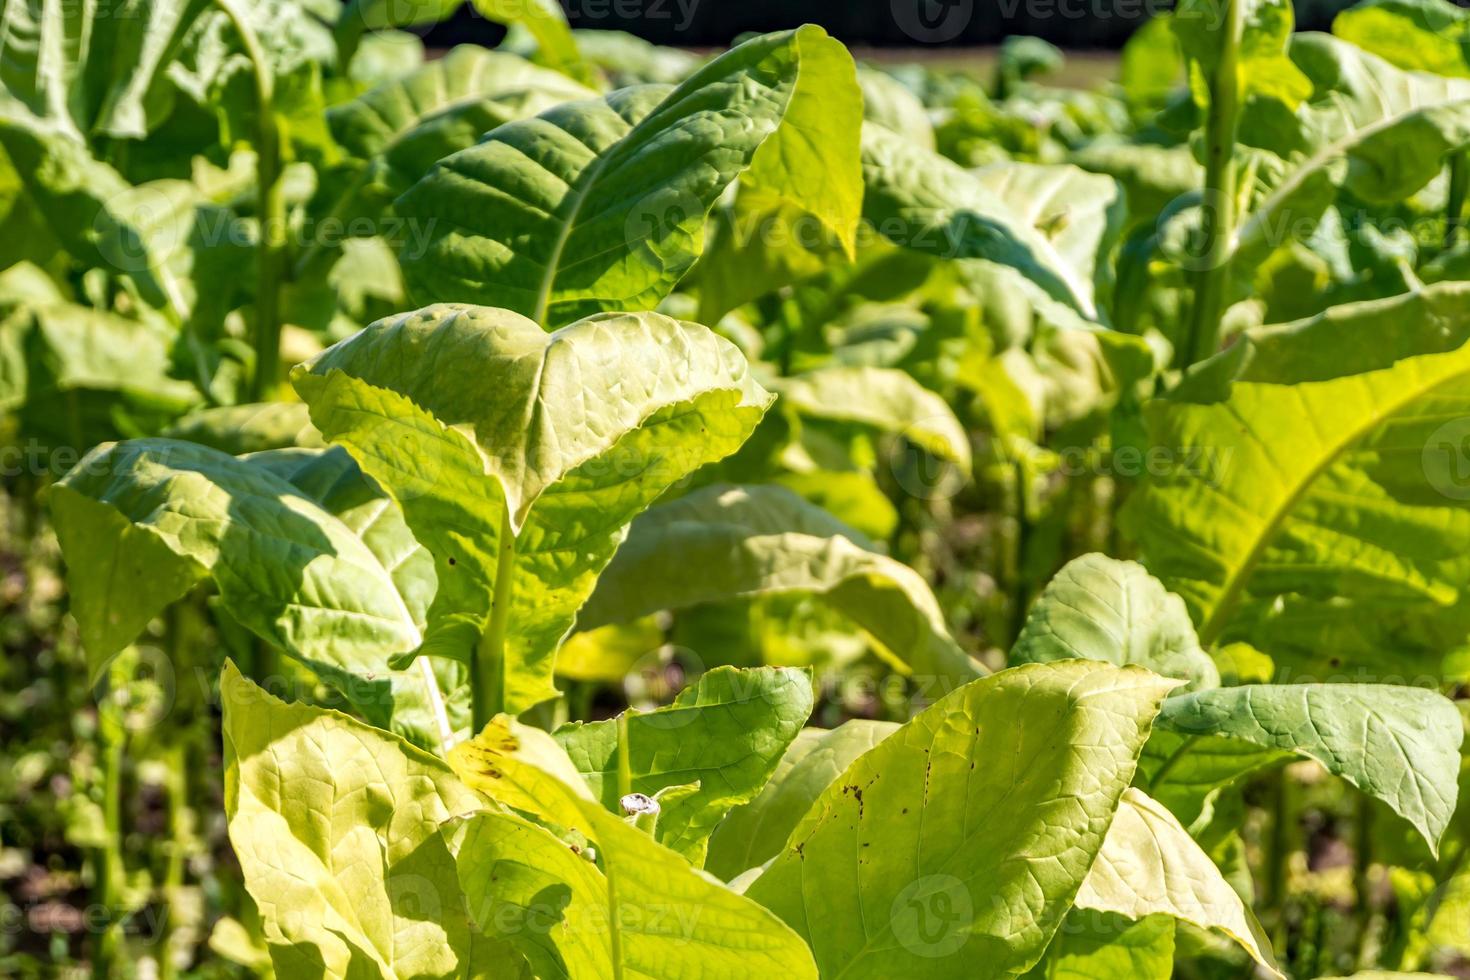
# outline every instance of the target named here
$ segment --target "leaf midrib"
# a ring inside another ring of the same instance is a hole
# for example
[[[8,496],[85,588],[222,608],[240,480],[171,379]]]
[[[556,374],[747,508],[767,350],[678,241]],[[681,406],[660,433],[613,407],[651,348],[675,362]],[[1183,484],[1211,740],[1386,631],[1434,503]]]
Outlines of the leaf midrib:
[[[1353,429],[1329,449],[1271,514],[1246,556],[1236,568],[1199,630],[1201,645],[1208,648],[1218,640],[1228,618],[1242,597],[1247,580],[1286,521],[1323,474],[1349,450],[1412,403],[1446,385],[1470,375],[1470,362],[1454,371],[1437,377],[1429,384],[1414,387],[1403,397],[1386,405],[1383,411],[1374,413],[1361,425]]]
[[[1409,109],[1365,126],[1329,145],[1307,160],[1254,211],[1233,239],[1229,261],[1234,261],[1240,251],[1260,239],[1270,230],[1266,225],[1281,207],[1314,175],[1323,171],[1335,160],[1344,157],[1358,145],[1378,134],[1405,122],[1413,116],[1427,111],[1458,104],[1470,107],[1470,98],[1461,97],[1414,105]]]
[[[862,946],[849,957],[833,980],[843,980],[870,952],[874,951],[876,941],[881,938],[893,935],[894,923],[890,915],[889,922],[873,934],[868,934],[864,927],[865,940]],[[971,841],[986,831],[984,825],[977,825],[973,831],[963,835],[962,839],[954,845],[950,855],[943,859],[938,866],[929,870],[928,874],[946,874],[958,870],[955,866],[955,861],[965,853]],[[1101,853],[1103,843],[1121,804],[1122,794],[1131,783],[1138,766],[1138,758],[1136,753],[1132,765],[1128,770],[1123,788],[1119,790],[1118,803],[1113,806],[1107,816],[1106,825],[1097,836],[1097,853]],[[1008,799],[1016,793],[1020,780],[1013,776],[1012,781],[1004,789],[1000,797],[990,807],[990,813],[1001,812],[1003,806]],[[835,813],[827,799],[828,794],[824,792],[812,809],[818,804],[827,805],[818,823],[809,836],[814,835],[821,825],[830,821]],[[922,851],[923,821],[929,806],[925,805],[918,806],[919,828],[916,835]],[[868,753],[863,754],[838,776],[839,780],[846,778],[866,757]],[[1078,703],[1090,696],[1117,693],[1112,688],[1086,694],[1077,698]],[[973,769],[964,775],[965,783],[964,792],[968,799],[969,782],[973,777]],[[798,861],[798,868],[804,885],[806,862],[804,857]],[[1046,745],[1038,745],[1032,755],[1031,763],[1045,750]],[[935,738],[931,739],[925,751],[931,751],[939,734],[936,728]],[[1013,772],[1020,771],[1019,758],[1013,759]],[[1078,678],[1068,690],[1070,696],[1082,678]],[[1023,701],[1033,693],[1034,688],[1028,688],[1023,694]],[[1085,877],[1078,880],[1076,888],[1072,889],[1073,895],[1079,889]],[[1069,757],[1062,762],[1064,766],[1077,760]],[[972,751],[977,743],[972,736],[970,742]],[[807,818],[796,828],[801,829]],[[1078,746],[1072,745],[1073,755]],[[861,895],[859,891],[859,903],[861,908]],[[1017,713],[1024,716],[1024,710]],[[970,879],[966,878],[967,887]],[[790,840],[786,843],[789,849]]]
[[[608,161],[634,131],[635,126],[612,146],[594,156],[593,160],[583,172],[580,184],[571,198],[571,206],[545,261],[531,317],[544,328],[548,327],[547,316],[551,296],[561,259],[575,226],[581,210]]]

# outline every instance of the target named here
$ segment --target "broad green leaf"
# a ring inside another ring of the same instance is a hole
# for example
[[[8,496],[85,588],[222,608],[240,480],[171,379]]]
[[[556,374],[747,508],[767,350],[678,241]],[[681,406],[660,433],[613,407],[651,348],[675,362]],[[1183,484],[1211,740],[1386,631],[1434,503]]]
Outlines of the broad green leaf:
[[[475,10],[484,17],[506,25],[523,27],[536,41],[538,60],[584,84],[590,85],[595,82],[594,72],[581,55],[561,4],[555,0],[471,0]]]
[[[1392,203],[1411,196],[1437,176],[1447,156],[1470,143],[1470,79],[1446,78],[1398,69],[1374,55],[1325,35],[1305,35],[1294,42],[1292,53],[1323,94],[1320,104],[1314,99],[1306,112],[1306,134],[1314,154],[1302,168],[1309,171],[1330,155],[1346,156],[1348,164],[1342,186],[1360,199],[1373,203]]]
[[[881,234],[901,246],[946,259],[980,259],[1021,272],[1017,282],[1037,300],[1055,302],[1093,320],[1098,316],[1093,284],[1093,255],[1083,269],[1075,266],[1058,249],[1056,243],[992,190],[988,183],[945,158],[880,127],[864,127],[862,148],[865,189],[864,216]]]
[[[351,36],[366,30],[372,31],[398,27],[405,28],[435,24],[448,18],[463,4],[463,0],[433,0],[427,3],[416,0],[352,0],[343,7],[337,27],[339,37],[345,33]]]
[[[328,23],[332,7],[308,15],[299,0],[210,0],[185,38],[166,74],[171,87],[218,120],[226,140],[254,134],[257,108],[257,63],[270,75],[273,106],[292,145],[329,164],[335,153],[322,114],[325,103],[321,76],[336,69],[340,54]],[[170,118],[164,132],[197,153],[208,149],[212,126],[200,133],[186,122]],[[254,36],[254,44],[248,46],[239,28],[242,23]],[[351,51],[342,50],[343,60],[350,61]]]
[[[141,140],[159,120],[161,108],[168,105],[163,75],[189,29],[209,4],[201,0],[151,0],[145,3],[115,0],[83,4],[67,4],[36,0],[6,0],[0,11],[0,87],[36,116],[53,119],[79,140],[94,134]]]
[[[1293,161],[1265,199],[1256,204],[1237,233],[1233,253],[1245,276],[1273,249],[1301,234],[1300,228],[1321,218],[1340,186],[1367,203],[1392,204],[1414,195],[1441,172],[1446,157],[1470,144],[1470,81],[1405,71],[1348,43],[1326,35],[1298,35],[1291,48],[1292,59],[1311,77],[1316,93],[1300,111],[1301,139],[1308,153]]]
[[[320,434],[311,425],[306,405],[299,402],[269,402],[210,408],[182,417],[162,434],[166,437],[201,444],[231,455],[235,455],[295,447],[316,448],[323,446]]]
[[[245,678],[228,662],[221,679],[226,801],[230,841],[262,920],[275,969],[281,977],[482,978],[518,975],[518,957],[507,948],[476,934],[467,918],[454,857],[440,828],[446,821],[485,809],[485,801],[465,786],[442,761],[392,735],[333,711],[280,701]]]
[[[24,111],[8,112],[0,95],[0,145],[20,172],[25,204],[67,252],[85,266],[129,279],[145,305],[161,312],[169,322],[186,326],[184,338],[197,345],[197,338],[217,336],[238,288],[239,268],[254,232],[229,210],[213,203],[189,180],[163,179],[132,186],[108,164],[94,158],[85,144],[51,120],[35,119]],[[198,361],[205,357],[192,349],[189,358]],[[201,388],[208,386],[202,374],[195,379]]]
[[[755,973],[816,980],[811,956],[801,940],[765,909],[694,870],[688,862],[591,798],[574,775],[558,778],[571,764],[546,734],[500,720],[451,752],[450,762],[464,781],[493,799],[585,837],[596,851],[597,863],[523,819],[490,812],[465,821],[457,841],[460,879],[481,930],[498,932],[529,959],[537,976],[592,980],[622,976],[698,980],[748,977]]]
[[[1186,195],[1196,191],[1203,183],[1204,173],[1187,146],[1162,146],[1135,143],[1118,138],[1102,137],[1068,157],[1070,162],[1086,170],[1114,178],[1125,190],[1130,216],[1135,219],[1154,219]]]
[[[594,92],[557,72],[542,68],[513,55],[464,44],[406,76],[386,82],[348,102],[331,107],[326,115],[335,138],[350,153],[363,160],[379,162],[393,175],[387,184],[397,194],[428,172],[434,163],[454,152],[473,145],[484,133],[510,121],[533,115],[561,102],[595,97]]]
[[[874,474],[858,470],[829,470],[816,469],[772,474],[770,482],[787,488],[874,540],[887,540],[895,533],[899,519],[897,509],[879,485]]]
[[[1431,900],[1423,910],[1424,918],[1414,922],[1412,928],[1424,928],[1410,943],[1421,946],[1428,953],[1436,952],[1454,954],[1461,957],[1470,956],[1470,874],[1461,873],[1436,888]]]
[[[1388,368],[1404,358],[1452,351],[1470,341],[1470,282],[1442,282],[1389,298],[1331,307],[1319,315],[1294,322],[1251,329],[1243,337],[1247,362],[1239,372],[1253,381],[1288,384],[1326,379]]]
[[[730,808],[749,802],[762,788],[811,713],[813,703],[810,677],[802,670],[767,668],[744,670],[717,667],[679,694],[671,705],[647,712],[630,712],[623,723],[615,719],[564,726],[553,733],[595,795],[611,811],[618,812],[618,800],[629,791],[653,796],[667,787],[698,783],[692,793],[664,806],[657,823],[657,840],[702,866],[709,836]],[[625,756],[630,785],[619,785]],[[621,743],[620,732],[626,726],[628,745]]]
[[[1197,692],[1168,699],[1159,717],[1159,727],[1189,736],[1223,736],[1269,750],[1283,751],[1311,758],[1364,792],[1381,800],[1415,827],[1435,852],[1456,807],[1463,723],[1453,703],[1436,692],[1392,685],[1305,684],[1301,685],[1252,685]]]
[[[939,604],[922,578],[906,566],[873,550],[855,531],[785,489],[772,486],[734,487],[715,485],[659,505],[634,522],[628,536],[578,617],[579,629],[590,629],[654,612],[743,597],[796,592],[812,593],[867,631],[877,643],[879,651],[897,670],[963,684],[981,671],[950,636]],[[702,570],[698,576],[688,574],[689,567]]]
[[[1033,36],[1012,35],[1005,38],[1001,46],[996,73],[996,88],[1001,97],[1007,97],[1020,91],[1025,83],[1060,70],[1065,60],[1065,54],[1059,48],[1042,38]]]
[[[815,801],[852,762],[898,728],[895,723],[853,719],[832,730],[804,728],[782,756],[769,780],[753,800],[732,810],[711,835],[705,868],[726,881],[777,856],[792,832]]]
[[[1257,95],[1277,99],[1292,110],[1311,93],[1311,84],[1287,56],[1287,47],[1293,33],[1295,20],[1292,0],[1230,0],[1229,4],[1208,0],[1182,0],[1169,20],[1187,59],[1197,73],[1194,83],[1198,101],[1201,86],[1209,79],[1217,86],[1234,86],[1234,103],[1242,103],[1248,95]]]
[[[363,37],[356,52],[345,66],[347,77],[357,85],[370,88],[391,80],[409,75],[423,66],[426,60],[425,46],[421,37],[408,31],[385,29]],[[332,17],[337,16],[340,12],[335,6],[330,8]]]
[[[1217,687],[1221,681],[1217,667],[1200,645],[1185,605],[1138,564],[1090,554],[1071,561],[1053,578],[1031,609],[1009,657],[1012,664],[1078,659],[1105,661],[1119,666],[1130,663],[1189,682],[1189,689]]]
[[[626,623],[611,624],[594,630],[572,633],[557,651],[556,671],[559,676],[574,680],[621,684],[664,645],[665,636],[656,616],[648,616]]]
[[[136,201],[136,191],[109,165],[93,158],[85,144],[54,119],[39,119],[5,104],[0,95],[0,143],[25,184],[26,191],[58,242],[75,258],[86,265],[128,274],[137,284],[145,301],[158,308],[186,309],[187,303],[176,291],[176,283],[159,271],[164,265],[164,251],[139,223],[147,213],[129,205]]]
[[[1186,826],[1197,829],[1212,817],[1215,804],[1223,791],[1238,784],[1247,777],[1259,774],[1293,760],[1294,756],[1289,752],[1236,739],[1204,735],[1185,735],[1157,726],[1144,749],[1139,765],[1138,784],[1146,788],[1150,796],[1162,803]]]
[[[1076,661],[1018,667],[968,684],[930,707],[853,763],[819,798],[770,866],[746,893],[771,908],[809,942],[824,975],[854,977],[971,977],[980,963],[988,976],[1025,972],[1042,956],[1100,850],[1160,702],[1175,683],[1138,668]]]
[[[524,956],[532,976],[550,978],[616,977],[627,967],[647,976],[678,976],[678,925],[666,919],[666,906],[637,898],[625,901],[579,843],[571,846],[545,827],[511,812],[491,812],[472,817],[445,830],[459,856],[458,872],[475,928],[485,935],[498,938]],[[665,895],[669,876],[665,869],[658,894]],[[624,880],[620,861],[616,880]],[[693,950],[683,950],[684,955],[693,959]],[[621,842],[610,836],[610,847]],[[625,954],[624,943],[634,951]],[[642,834],[629,826],[628,833]]]
[[[348,452],[338,448],[327,450],[288,448],[256,453],[247,457],[248,462],[283,477],[348,527],[388,570],[396,589],[415,626],[421,630],[438,585],[432,556],[412,535],[399,508],[359,468]],[[465,670],[454,662],[419,660],[409,671],[381,670],[375,664],[359,670],[368,680],[391,685],[391,716],[372,710],[364,712],[370,721],[379,721],[417,744],[443,750],[456,740],[471,735]]]
[[[1444,422],[1467,413],[1465,379],[1470,370],[1470,346],[1412,357],[1359,373],[1339,373],[1336,364],[1358,367],[1365,351],[1381,351],[1394,345],[1378,341],[1358,350],[1335,340],[1301,361],[1306,378],[1274,372],[1264,357],[1251,363],[1223,401],[1155,399],[1143,410],[1150,445],[1170,448],[1166,465],[1147,475],[1122,512],[1125,525],[1139,541],[1143,564],[1186,602],[1205,643],[1254,637],[1254,646],[1272,654],[1271,634],[1286,628],[1281,602],[1332,602],[1343,614],[1360,607],[1365,618],[1409,609],[1427,616],[1452,614],[1469,573],[1470,519],[1456,474],[1455,434]],[[1361,312],[1377,319],[1383,311],[1376,307]],[[1399,320],[1394,329],[1420,330]]]
[[[269,947],[258,932],[252,932],[239,920],[229,916],[223,916],[215,922],[209,933],[208,947],[211,952],[260,976],[269,976],[272,969]]]
[[[1114,179],[1069,165],[1048,165],[1009,162],[990,165],[974,172],[979,184],[1008,205],[1013,215],[1047,243],[1061,265],[1090,280],[1087,293],[1096,303],[1107,299],[1112,291],[1110,254],[1121,234],[1125,210],[1122,189]]]
[[[195,444],[146,439],[102,446],[90,453],[52,491],[51,500],[64,550],[74,557],[69,572],[73,609],[95,666],[132,641],[159,608],[211,573],[237,618],[281,646],[310,660],[340,661],[336,649],[347,639],[360,651],[395,652],[416,640],[416,629],[384,566],[349,529],[315,501],[267,468]]]
[[[1171,15],[1163,13],[1154,16],[1133,34],[1123,48],[1119,76],[1119,82],[1129,100],[1140,108],[1156,111],[1164,106],[1168,99],[1186,80],[1186,70],[1182,50],[1171,26]]]
[[[213,581],[234,620],[307,664],[346,694],[373,722],[388,726],[400,709],[418,717],[403,723],[420,739],[434,745],[446,736],[420,670],[406,674],[389,669],[388,658],[412,649],[420,642],[423,613],[435,589],[433,568],[388,501],[341,452],[305,450],[247,458],[232,457],[203,445],[147,438],[93,449],[50,493],[50,504],[65,557],[71,603],[94,676],[118,651],[133,641],[162,609],[205,580]]]
[[[1366,0],[1336,15],[1331,28],[1335,35],[1403,69],[1424,71],[1447,76],[1470,78],[1470,14],[1447,0]]]
[[[863,186],[860,157],[860,138],[864,117],[864,95],[854,63],[841,44],[814,45],[803,55],[795,87],[780,123],[741,176],[733,204],[719,211],[711,226],[713,237],[696,275],[700,296],[699,316],[703,322],[716,323],[731,309],[820,272],[830,261],[855,260],[857,223],[862,209]]]
[[[70,297],[68,292],[44,269],[32,262],[19,261],[0,272],[0,309],[9,310],[14,307],[45,306],[68,302]]]
[[[781,399],[807,417],[860,424],[883,432],[900,435],[939,458],[954,464],[968,477],[971,464],[969,436],[944,399],[920,385],[908,373],[892,368],[830,366],[774,382]]]
[[[493,131],[479,144],[447,158],[396,202],[398,214],[435,225],[424,253],[404,256],[405,272],[416,291],[433,298],[482,302],[516,310],[551,328],[599,311],[650,309],[671,290],[702,252],[705,216],[725,189],[740,176],[742,191],[794,202],[840,236],[854,233],[858,203],[829,174],[855,165],[819,125],[821,103],[854,82],[847,51],[818,27],[752,39],[713,61],[672,91],[651,85],[618,91],[600,101],[570,103]]]
[[[583,56],[607,76],[610,88],[615,89],[642,84],[658,84],[677,85],[698,69],[704,59],[699,54],[682,48],[659,45],[624,31],[596,28],[573,30],[573,35]]]
[[[549,334],[533,322],[510,311],[460,306],[437,306],[374,324],[294,371],[293,382],[310,408],[313,422],[329,441],[343,445],[402,507],[410,529],[434,556],[439,583],[421,653],[464,660],[487,630],[497,594],[507,602],[500,679],[502,703],[513,715],[553,695],[553,653],[633,519],[668,487],[704,464],[731,453],[748,435],[770,401],[733,345],[704,328],[654,314],[598,315]]]
[[[561,5],[555,0],[470,0],[477,15],[504,25],[514,33],[521,30],[535,40],[536,60],[580,85],[593,86],[598,81],[593,67],[582,55]],[[409,28],[437,24],[450,18],[462,7],[463,0],[350,0],[341,9],[336,24],[337,49],[350,60],[360,44],[367,43],[363,32],[399,27]]]
[[[1161,913],[1205,930],[1218,930],[1242,946],[1259,965],[1272,975],[1285,980],[1272,955],[1268,941],[1255,918],[1204,851],[1168,810],[1135,788],[1126,790],[1099,854],[1076,896],[1077,908],[1120,914],[1136,921]]]
[[[1173,976],[1175,941],[1175,920],[1167,915],[1152,915],[1135,922],[1113,914],[1074,909],[1063,922],[1043,960],[1026,976],[1028,980],[1115,980],[1122,976],[1135,980],[1169,980]]]
[[[159,406],[172,415],[199,402],[199,393],[192,385],[170,376],[175,333],[164,323],[129,319],[118,314],[61,300],[39,302],[21,301],[4,320],[5,344],[13,344],[25,353],[23,370],[6,385],[11,399],[33,402],[33,411],[57,412],[56,404],[42,400],[47,394],[85,390],[116,392],[134,402]],[[0,295],[0,310],[11,304]]]
[[[500,803],[571,831],[586,832],[590,827],[581,810],[581,802],[596,802],[589,788],[566,752],[549,733],[502,714],[494,717],[479,734],[451,749],[447,758],[452,768],[470,785]]]
[[[859,66],[857,76],[862,92],[862,111],[865,124],[879,125],[900,135],[917,145],[930,150],[935,148],[934,128],[923,102],[907,87],[889,74],[876,68]]]

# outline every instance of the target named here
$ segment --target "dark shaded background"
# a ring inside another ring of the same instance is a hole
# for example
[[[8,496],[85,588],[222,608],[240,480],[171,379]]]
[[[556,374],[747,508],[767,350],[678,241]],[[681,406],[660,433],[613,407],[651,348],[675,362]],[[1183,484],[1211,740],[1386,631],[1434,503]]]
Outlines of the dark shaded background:
[[[743,32],[780,30],[808,22],[818,23],[847,44],[903,47],[992,45],[1011,35],[1035,35],[1070,49],[1117,48],[1154,12],[1171,8],[1172,0],[562,0],[573,28],[625,30],[657,43],[690,47],[725,46]],[[466,4],[454,18],[427,31],[426,40],[434,47],[467,41],[494,45],[503,35],[503,29],[479,17]],[[1298,20],[1302,29],[1325,30],[1337,11],[1353,4],[1354,0],[1297,0]],[[1455,1],[1470,7],[1470,0]]]

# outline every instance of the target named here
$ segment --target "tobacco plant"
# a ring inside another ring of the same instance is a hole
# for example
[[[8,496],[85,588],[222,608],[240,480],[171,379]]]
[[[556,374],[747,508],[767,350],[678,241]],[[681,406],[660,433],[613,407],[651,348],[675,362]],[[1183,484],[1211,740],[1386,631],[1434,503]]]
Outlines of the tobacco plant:
[[[12,489],[31,523],[49,522],[66,563],[66,593],[96,704],[88,884],[111,919],[84,949],[96,976],[176,975],[194,959],[179,928],[147,952],[129,916],[155,902],[179,916],[194,849],[186,807],[210,805],[199,759],[220,750],[228,843],[245,891],[212,922],[211,950],[250,973],[297,977],[1337,976],[1361,970],[1452,970],[1467,957],[1470,831],[1461,805],[1470,539],[1464,476],[1469,280],[1470,20],[1441,0],[1370,0],[1340,14],[1331,35],[1297,34],[1286,0],[1186,1],[1136,34],[1115,87],[1082,93],[1048,86],[1055,51],[1010,43],[989,86],[964,73],[865,66],[817,26],[754,37],[708,59],[568,27],[556,4],[474,2],[512,30],[499,50],[463,46],[430,61],[406,28],[445,19],[458,4],[146,1],[75,9],[7,0],[0,28],[0,385],[9,444],[42,446],[34,472]],[[160,882],[129,860],[127,790],[146,758],[167,772],[169,862]],[[175,681],[173,709],[146,735],[127,715],[155,646]]]

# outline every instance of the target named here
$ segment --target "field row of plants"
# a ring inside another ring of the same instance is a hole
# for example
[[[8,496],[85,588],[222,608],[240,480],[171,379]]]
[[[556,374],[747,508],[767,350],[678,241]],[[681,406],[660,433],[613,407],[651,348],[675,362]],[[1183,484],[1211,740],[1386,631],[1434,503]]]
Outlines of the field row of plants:
[[[1470,669],[1470,14],[1444,0],[1365,0],[1323,33],[1295,33],[1290,0],[1185,0],[1134,35],[1115,81],[1088,91],[1048,86],[1061,54],[1037,39],[1012,39],[991,73],[865,65],[818,26],[752,37],[709,57],[570,27],[547,0],[474,0],[507,41],[429,55],[409,31],[452,15],[459,0],[4,0],[0,21],[0,639],[0,972],[8,976],[374,978],[1145,978],[1470,976],[1470,808],[1461,805]]]

